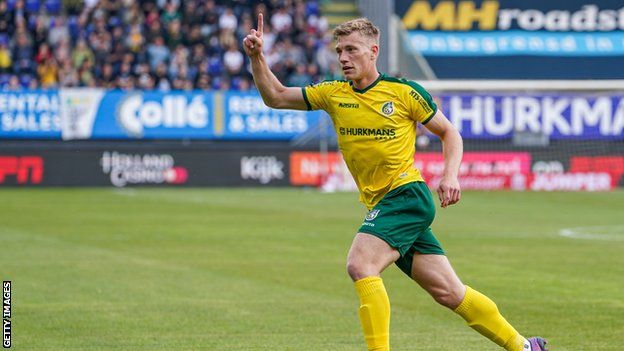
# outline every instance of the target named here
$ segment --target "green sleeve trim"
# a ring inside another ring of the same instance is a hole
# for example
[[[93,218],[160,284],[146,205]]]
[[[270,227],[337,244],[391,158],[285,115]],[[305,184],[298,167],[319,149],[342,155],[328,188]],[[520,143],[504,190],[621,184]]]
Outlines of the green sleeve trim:
[[[431,108],[433,110],[433,114],[425,121],[428,121],[434,115],[437,110],[437,106],[433,100],[430,94],[420,85],[413,81],[400,78],[390,77],[384,75],[383,80],[390,82],[402,84],[406,85],[410,87],[416,91],[427,103]]]
[[[426,124],[434,117],[437,112],[437,105],[436,107],[434,103],[434,109],[430,116],[422,122],[420,123],[424,125]]]
[[[302,91],[303,97],[307,107],[308,111],[311,111],[312,109],[312,107],[307,96],[306,90],[305,87],[301,87]]]

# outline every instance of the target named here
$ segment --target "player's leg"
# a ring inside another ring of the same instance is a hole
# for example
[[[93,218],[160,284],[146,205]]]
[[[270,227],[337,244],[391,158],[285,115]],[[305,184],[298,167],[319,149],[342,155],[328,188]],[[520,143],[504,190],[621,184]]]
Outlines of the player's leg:
[[[544,342],[538,338],[528,341],[513,328],[500,313],[495,303],[486,296],[463,284],[454,271],[446,256],[442,255],[414,253],[412,264],[412,278],[422,287],[440,304],[452,310],[466,320],[469,326],[508,351],[545,351]]]
[[[389,343],[390,304],[380,273],[388,266],[397,260],[399,252],[381,239],[373,235],[364,233],[358,233],[353,240],[347,259],[347,272],[355,283],[355,288],[360,300],[359,315],[367,345],[369,350],[382,351],[389,351]]]

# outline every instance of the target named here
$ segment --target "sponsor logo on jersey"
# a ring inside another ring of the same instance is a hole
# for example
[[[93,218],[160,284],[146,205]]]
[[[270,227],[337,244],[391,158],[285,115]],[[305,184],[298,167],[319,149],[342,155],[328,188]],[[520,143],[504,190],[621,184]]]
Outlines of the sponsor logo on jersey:
[[[432,112],[432,108],[425,100],[422,96],[412,89],[409,94],[413,98],[420,104],[424,111],[424,112],[428,114]]]
[[[377,216],[379,213],[381,211],[377,209],[375,210],[376,209],[369,211],[365,218],[366,221],[370,221],[374,220]]]
[[[346,103],[340,102],[338,105],[338,107],[343,108],[359,108],[359,104],[357,103]]]
[[[382,106],[381,111],[384,115],[389,116],[394,112],[393,102],[389,101],[391,102],[387,102]]]
[[[396,130],[393,128],[386,128],[382,129],[374,128],[359,128],[343,127],[339,127],[339,134],[345,136],[373,136],[377,139],[391,139],[396,138]]]

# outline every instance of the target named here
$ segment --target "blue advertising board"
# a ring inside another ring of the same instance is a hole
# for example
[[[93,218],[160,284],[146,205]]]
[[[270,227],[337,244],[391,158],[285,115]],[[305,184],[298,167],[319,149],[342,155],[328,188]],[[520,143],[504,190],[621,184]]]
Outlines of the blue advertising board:
[[[0,138],[29,139],[61,139],[61,120],[59,114],[59,98],[57,90],[49,91],[26,90],[24,91],[0,91]]]
[[[213,104],[212,93],[196,92],[170,92],[166,94],[159,92],[132,92],[112,91],[104,94],[97,108],[92,128],[91,138],[98,139],[132,139],[189,138],[210,139],[214,136],[213,127]]]
[[[62,102],[61,108],[64,119],[63,139],[221,139],[262,140],[289,140],[309,131],[318,124],[320,112],[281,110],[272,109],[266,106],[257,92],[205,92],[201,91],[181,92],[139,92],[108,91],[100,89],[63,89],[60,94]]]
[[[267,107],[258,93],[225,92],[224,97],[224,118],[222,138],[237,139],[289,140],[308,131],[318,124],[321,112],[317,111],[278,110]]]
[[[440,108],[454,125],[458,128],[464,138],[509,138],[516,132],[529,132],[543,134],[552,139],[591,139],[624,140],[624,94],[615,95],[547,94],[442,94],[435,97]]]

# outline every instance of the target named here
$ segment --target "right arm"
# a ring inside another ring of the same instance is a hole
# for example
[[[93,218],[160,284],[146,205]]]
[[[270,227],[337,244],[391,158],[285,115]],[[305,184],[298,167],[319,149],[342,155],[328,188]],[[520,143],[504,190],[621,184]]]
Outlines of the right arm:
[[[256,86],[265,104],[270,107],[280,109],[308,110],[301,88],[289,87],[285,87],[270,70],[262,52],[263,38],[263,16],[261,12],[258,16],[258,30],[252,29],[250,34],[246,36],[243,42],[243,46],[246,53],[250,58],[253,78]]]

